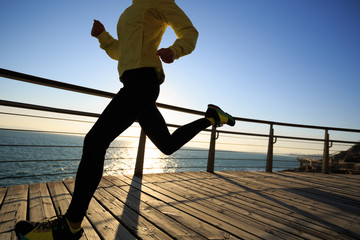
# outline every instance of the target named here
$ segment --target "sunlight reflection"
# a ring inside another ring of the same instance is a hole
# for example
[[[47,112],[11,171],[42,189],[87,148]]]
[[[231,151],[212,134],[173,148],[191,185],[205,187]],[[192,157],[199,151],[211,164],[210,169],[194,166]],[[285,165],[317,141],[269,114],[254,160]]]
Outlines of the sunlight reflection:
[[[108,148],[106,155],[106,159],[104,167],[104,175],[132,174],[134,173],[134,171],[136,160],[138,148],[138,143],[134,141],[124,142],[126,141],[117,141],[112,144],[112,148]],[[158,150],[154,145],[150,143],[145,150],[145,156],[143,173],[154,173],[175,172],[176,167],[178,167],[178,162],[173,157],[165,155]]]
[[[105,159],[106,159],[104,167],[104,175],[133,174],[137,153],[137,143],[132,141],[114,141],[111,146],[114,148],[109,148],[107,151]]]
[[[146,148],[145,152],[144,169],[144,173],[160,173],[171,172],[175,172],[175,167],[177,167],[177,162],[173,161],[171,157],[165,155],[155,148]]]

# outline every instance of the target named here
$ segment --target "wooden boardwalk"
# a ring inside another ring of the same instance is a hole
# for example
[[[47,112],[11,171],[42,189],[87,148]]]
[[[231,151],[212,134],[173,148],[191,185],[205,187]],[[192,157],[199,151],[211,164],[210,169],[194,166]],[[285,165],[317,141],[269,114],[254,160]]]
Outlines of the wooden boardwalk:
[[[218,172],[214,174],[202,172],[190,173],[158,174],[144,175],[143,179],[130,176],[110,176],[104,177],[92,201],[86,218],[83,224],[85,233],[82,239],[130,240],[139,239],[184,239],[188,240],[199,239],[360,239],[360,175],[345,175],[283,172],[275,173],[253,172]],[[23,219],[37,221],[56,215],[54,210],[59,207],[64,214],[70,201],[74,183],[73,180],[14,186],[7,188],[0,188],[0,240],[17,239],[12,230],[16,221]]]

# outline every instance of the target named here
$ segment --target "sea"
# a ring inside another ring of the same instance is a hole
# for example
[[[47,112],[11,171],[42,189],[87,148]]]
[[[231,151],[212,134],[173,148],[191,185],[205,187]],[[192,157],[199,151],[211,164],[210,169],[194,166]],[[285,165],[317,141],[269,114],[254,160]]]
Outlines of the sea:
[[[77,169],[82,155],[82,148],[84,136],[54,134],[48,133],[11,130],[0,130],[0,187],[7,187],[13,185],[29,184],[43,182],[62,180],[68,178],[75,178]],[[169,156],[163,154],[154,147],[146,147],[143,173],[165,173],[199,171],[206,171],[208,155],[208,149],[184,147],[173,154]],[[103,174],[106,175],[133,174],[136,160],[137,153],[138,139],[130,140],[117,139],[110,146],[106,153]],[[217,150],[215,157],[215,171],[265,171],[266,161],[266,153],[259,153],[228,151]],[[295,155],[274,155],[273,171],[293,170],[299,166]]]

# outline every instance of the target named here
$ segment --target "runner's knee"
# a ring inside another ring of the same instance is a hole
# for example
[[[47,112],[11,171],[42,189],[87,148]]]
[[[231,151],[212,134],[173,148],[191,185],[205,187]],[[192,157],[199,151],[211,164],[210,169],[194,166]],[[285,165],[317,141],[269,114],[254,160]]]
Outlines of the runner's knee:
[[[158,147],[161,152],[166,155],[171,155],[178,149],[174,149],[171,145],[167,145],[169,146],[164,146]]]

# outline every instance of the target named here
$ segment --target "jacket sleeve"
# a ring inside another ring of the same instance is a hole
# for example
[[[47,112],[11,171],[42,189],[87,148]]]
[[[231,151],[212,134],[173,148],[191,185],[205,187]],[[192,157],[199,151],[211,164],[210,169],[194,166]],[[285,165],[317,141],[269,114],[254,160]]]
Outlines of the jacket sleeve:
[[[175,55],[175,59],[179,59],[181,57],[191,53],[195,48],[198,37],[198,32],[193,25],[191,21],[181,9],[175,4],[171,4],[171,6],[166,8],[162,10],[165,16],[167,23],[174,31],[177,37],[177,39],[174,43],[170,48],[174,51]]]
[[[100,43],[100,47],[106,51],[106,52],[109,56],[110,57],[115,60],[119,60],[119,44],[118,40],[113,38],[108,32],[104,31],[98,37],[98,39]]]

